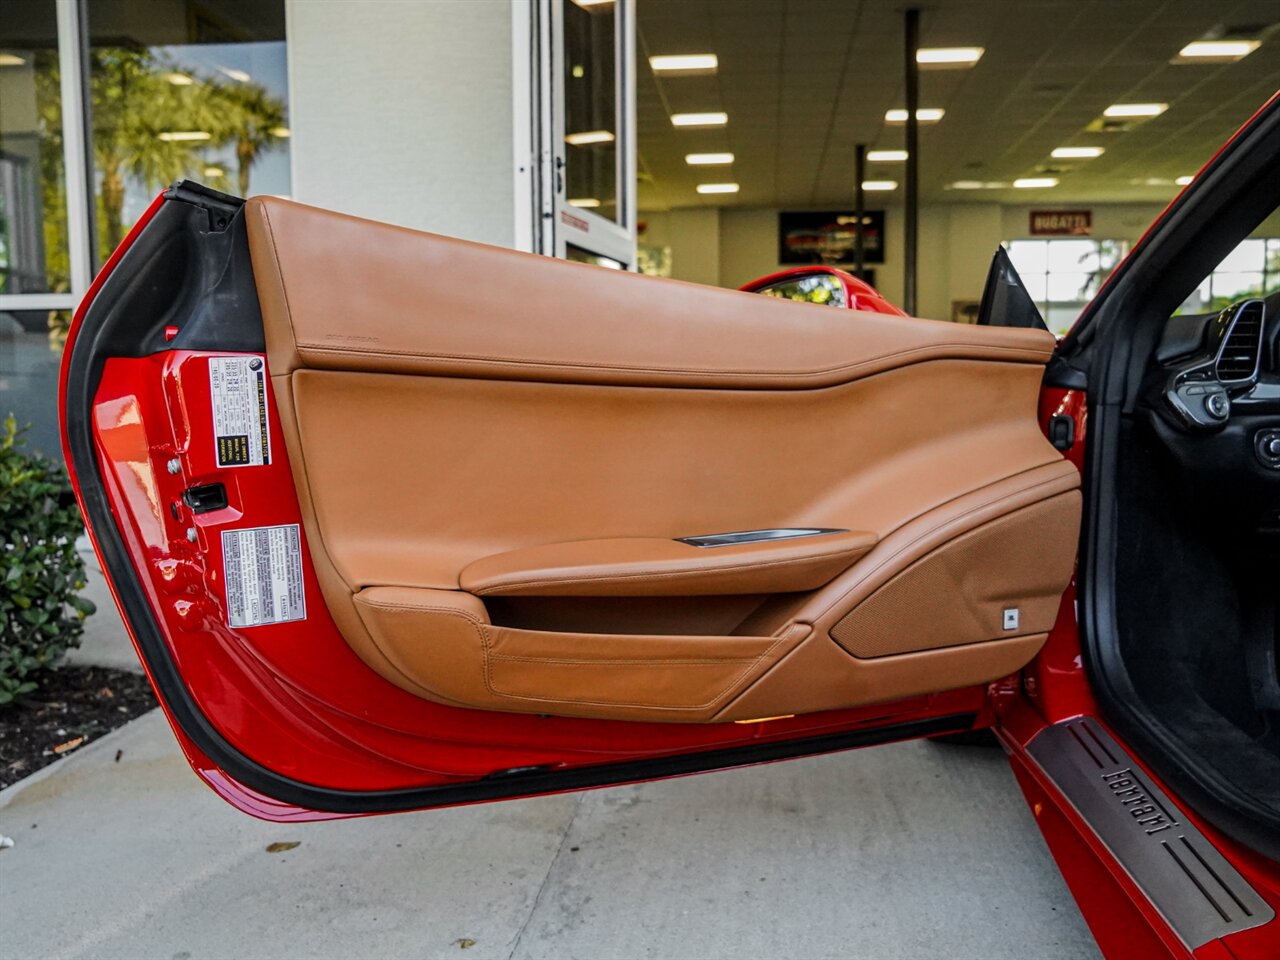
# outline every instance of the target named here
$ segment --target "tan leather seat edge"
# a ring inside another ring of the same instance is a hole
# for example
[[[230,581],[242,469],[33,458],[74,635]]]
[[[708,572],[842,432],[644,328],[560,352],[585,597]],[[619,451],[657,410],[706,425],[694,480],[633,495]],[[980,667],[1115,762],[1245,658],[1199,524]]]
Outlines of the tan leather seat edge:
[[[1004,329],[822,309],[756,295],[576,264],[381,224],[273,198],[254,198],[245,206],[250,249],[268,331],[271,372],[282,375],[302,365],[314,368],[604,383],[634,383],[781,389],[804,389],[838,384],[902,365],[947,357],[1045,364],[1055,340],[1045,331]]]
[[[817,589],[873,548],[877,538],[873,533],[843,531],[819,535],[706,548],[671,539],[637,538],[577,541],[515,550],[472,562],[460,574],[461,589],[480,596],[684,596],[795,592]]]

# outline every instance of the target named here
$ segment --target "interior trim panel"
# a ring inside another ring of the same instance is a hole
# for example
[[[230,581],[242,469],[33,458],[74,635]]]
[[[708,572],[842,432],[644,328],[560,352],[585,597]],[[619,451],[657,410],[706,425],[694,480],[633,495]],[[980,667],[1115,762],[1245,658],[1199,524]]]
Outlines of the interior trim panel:
[[[454,706],[577,717],[674,722],[715,722],[836,709],[991,682],[1020,668],[1041,648],[1070,575],[1080,508],[1078,473],[1044,437],[1035,418],[1041,377],[1055,341],[1043,331],[978,327],[835,310],[568,264],[363,221],[272,198],[246,205],[248,233],[266,333],[268,364],[311,553],[327,606],[348,644],[375,672],[418,696]],[[705,547],[688,543],[695,530],[818,532]]]

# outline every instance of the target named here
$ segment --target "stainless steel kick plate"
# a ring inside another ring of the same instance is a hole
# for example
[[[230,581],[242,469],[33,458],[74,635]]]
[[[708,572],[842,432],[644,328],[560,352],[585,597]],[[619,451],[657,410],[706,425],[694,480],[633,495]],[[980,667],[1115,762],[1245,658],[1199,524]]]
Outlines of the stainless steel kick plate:
[[[1047,728],[1033,739],[1027,751],[1099,837],[1190,950],[1217,938],[1273,920],[1275,912],[1193,824],[1187,823],[1165,793],[1151,783],[1121,747],[1095,720],[1086,717],[1066,721]]]

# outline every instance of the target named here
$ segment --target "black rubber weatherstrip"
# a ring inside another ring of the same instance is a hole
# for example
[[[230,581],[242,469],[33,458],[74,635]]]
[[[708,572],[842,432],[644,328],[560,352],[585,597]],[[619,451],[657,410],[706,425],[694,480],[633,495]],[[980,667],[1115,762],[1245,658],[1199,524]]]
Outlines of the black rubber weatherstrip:
[[[682,755],[571,768],[531,768],[460,784],[395,790],[346,791],[312,785],[280,776],[231,746],[196,705],[167,651],[157,620],[144,595],[106,495],[91,432],[91,411],[104,353],[112,331],[93,328],[87,321],[102,308],[110,315],[130,284],[131,267],[148,265],[156,253],[143,232],[96,297],[71,348],[63,406],[70,460],[78,479],[82,501],[105,566],[161,698],[184,734],[218,767],[241,784],[278,801],[317,811],[355,814],[412,810],[565,791],[724,769],[971,729],[977,714],[961,713],[790,741],[776,741]]]

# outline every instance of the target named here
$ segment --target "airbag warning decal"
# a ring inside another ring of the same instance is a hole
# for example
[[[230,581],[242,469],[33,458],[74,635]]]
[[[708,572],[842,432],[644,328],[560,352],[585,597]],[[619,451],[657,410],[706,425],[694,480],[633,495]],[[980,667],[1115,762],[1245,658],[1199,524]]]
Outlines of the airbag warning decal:
[[[223,531],[221,535],[224,565],[228,624],[234,628],[302,620],[306,617],[299,525],[291,524]]]
[[[271,462],[264,360],[259,356],[210,357],[209,366],[216,462],[219,467],[260,466]]]

